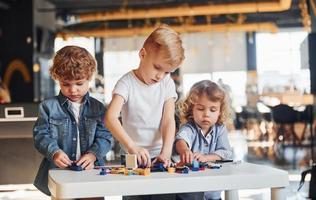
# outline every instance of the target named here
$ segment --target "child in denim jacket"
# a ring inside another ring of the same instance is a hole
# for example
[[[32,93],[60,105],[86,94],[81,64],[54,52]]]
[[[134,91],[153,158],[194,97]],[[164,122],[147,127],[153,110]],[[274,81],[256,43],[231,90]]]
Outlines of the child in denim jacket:
[[[50,195],[48,188],[48,170],[54,168],[66,168],[74,163],[86,170],[94,168],[94,165],[103,165],[103,158],[110,149],[113,140],[111,135],[107,128],[105,128],[103,121],[105,110],[103,104],[95,99],[89,96],[89,81],[96,70],[96,61],[86,49],[75,46],[66,46],[57,52],[53,61],[53,65],[50,70],[51,77],[60,83],[60,91],[59,95],[43,101],[39,106],[39,111],[38,118],[33,129],[33,135],[35,147],[44,157],[34,182],[34,185],[45,194]]]

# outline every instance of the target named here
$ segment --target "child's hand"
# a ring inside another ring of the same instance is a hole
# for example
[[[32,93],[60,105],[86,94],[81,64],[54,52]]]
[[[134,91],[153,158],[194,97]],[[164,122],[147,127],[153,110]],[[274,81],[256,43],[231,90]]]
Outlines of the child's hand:
[[[94,167],[94,163],[96,160],[96,156],[92,153],[85,153],[87,154],[83,154],[77,162],[76,160],[76,165],[79,166],[83,167],[82,168],[87,170],[95,168]]]
[[[200,162],[208,162],[207,156],[203,154],[199,153],[194,153],[194,159]]]
[[[132,149],[129,152],[129,153],[134,154],[138,155],[137,156],[137,160],[139,165],[142,165],[147,167],[151,167],[151,160],[148,150],[145,149],[141,147],[136,147]]]
[[[56,152],[53,156],[53,161],[56,166],[60,168],[65,168],[71,165],[72,163],[72,162],[69,158],[67,154],[64,151],[60,150]]]
[[[165,168],[169,167],[171,163],[170,158],[169,158],[166,156],[162,154],[161,154],[155,158],[152,162],[153,163],[160,162],[158,163],[163,163],[163,165]]]
[[[186,150],[182,153],[180,155],[180,162],[184,164],[188,163],[192,163],[194,155],[193,157],[193,155],[192,151],[188,149]]]

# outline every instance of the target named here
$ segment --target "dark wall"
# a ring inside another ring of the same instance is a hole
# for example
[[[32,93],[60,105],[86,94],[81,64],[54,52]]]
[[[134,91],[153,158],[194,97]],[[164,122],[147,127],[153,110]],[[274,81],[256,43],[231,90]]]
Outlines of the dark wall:
[[[33,90],[33,22],[33,1],[27,0],[18,0],[14,1],[6,1],[7,8],[0,8],[0,75],[3,80],[8,82],[8,86],[10,90],[12,102],[33,102],[34,93]],[[10,70],[9,65],[14,61],[15,64],[11,64]],[[12,71],[12,73],[8,72]]]
[[[311,88],[311,92],[312,94],[316,94],[316,56],[314,55],[316,51],[316,33],[310,33],[308,36],[308,43],[309,61],[310,70]]]

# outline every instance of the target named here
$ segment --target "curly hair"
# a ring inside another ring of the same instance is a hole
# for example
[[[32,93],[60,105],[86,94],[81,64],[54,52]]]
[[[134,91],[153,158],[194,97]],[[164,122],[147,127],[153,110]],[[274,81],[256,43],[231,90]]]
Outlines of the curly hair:
[[[219,102],[221,103],[220,108],[220,114],[217,122],[216,123],[220,125],[224,124],[228,119],[231,115],[231,112],[228,99],[228,96],[224,90],[219,86],[215,83],[209,80],[204,80],[194,84],[191,88],[188,95],[187,96],[184,101],[179,102],[177,106],[178,106],[180,116],[181,124],[194,121],[193,116],[193,108],[198,98],[204,95],[211,101],[215,102]]]
[[[56,55],[54,56],[52,68],[51,66],[50,70],[50,74],[54,80],[76,80],[85,79],[90,80],[92,76],[96,71],[96,61],[92,56],[86,49],[76,46],[66,46],[56,52]]]

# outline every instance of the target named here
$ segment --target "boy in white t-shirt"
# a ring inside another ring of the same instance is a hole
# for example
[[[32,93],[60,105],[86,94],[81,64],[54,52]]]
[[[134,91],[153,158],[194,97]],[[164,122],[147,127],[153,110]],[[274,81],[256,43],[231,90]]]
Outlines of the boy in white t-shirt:
[[[121,154],[128,153],[137,155],[137,160],[139,164],[150,167],[155,162],[162,162],[166,166],[170,164],[170,160],[175,133],[175,122],[174,118],[175,104],[177,96],[174,83],[169,74],[178,68],[184,58],[184,50],[179,34],[167,26],[164,25],[154,30],[145,41],[141,50],[139,51],[140,63],[138,68],[127,73],[118,81],[113,91],[113,97],[108,109],[105,120],[107,126],[115,138],[120,142],[121,148]],[[122,125],[119,120],[120,112],[122,112]]]

